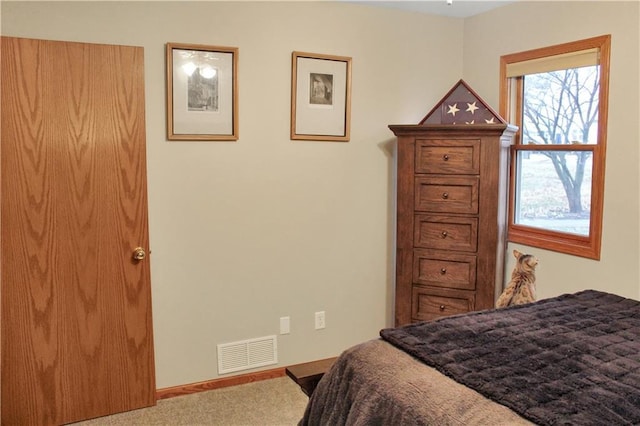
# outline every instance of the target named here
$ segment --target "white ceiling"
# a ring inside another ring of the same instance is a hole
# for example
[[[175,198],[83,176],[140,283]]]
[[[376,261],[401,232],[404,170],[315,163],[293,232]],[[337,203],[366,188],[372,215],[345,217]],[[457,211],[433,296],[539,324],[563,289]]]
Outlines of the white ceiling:
[[[459,18],[464,18],[472,16],[512,3],[514,0],[487,1],[481,0],[452,0],[452,4],[448,5],[446,0],[426,0],[400,1],[354,0],[355,3],[380,7],[393,8],[407,11],[411,11]]]

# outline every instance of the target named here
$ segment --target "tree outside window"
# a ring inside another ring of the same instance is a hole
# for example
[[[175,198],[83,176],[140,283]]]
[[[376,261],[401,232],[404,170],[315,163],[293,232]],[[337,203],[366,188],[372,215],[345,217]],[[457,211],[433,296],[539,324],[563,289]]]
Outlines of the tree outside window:
[[[501,113],[520,128],[512,154],[510,193],[510,214],[508,237],[510,241],[591,258],[599,259],[603,202],[609,54],[610,36],[601,37],[501,57]]]

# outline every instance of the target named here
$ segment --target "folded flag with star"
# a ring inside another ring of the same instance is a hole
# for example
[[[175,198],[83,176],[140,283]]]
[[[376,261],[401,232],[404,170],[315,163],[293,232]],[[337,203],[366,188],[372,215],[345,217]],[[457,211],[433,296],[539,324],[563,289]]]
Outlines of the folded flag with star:
[[[462,100],[460,101],[449,101],[442,104],[442,124],[497,124],[495,117],[485,106],[481,104],[478,107],[478,101],[469,102]]]
[[[463,125],[486,124],[506,124],[506,122],[485,103],[463,80],[460,80],[431,111],[419,124],[446,124]]]

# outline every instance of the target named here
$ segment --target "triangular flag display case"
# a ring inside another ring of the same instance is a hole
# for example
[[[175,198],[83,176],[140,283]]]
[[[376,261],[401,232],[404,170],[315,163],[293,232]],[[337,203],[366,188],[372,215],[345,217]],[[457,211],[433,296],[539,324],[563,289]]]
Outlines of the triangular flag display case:
[[[492,308],[503,286],[509,147],[512,143],[517,127],[510,125],[461,79],[431,110],[418,124],[388,125],[397,138],[397,213],[395,323],[399,325],[477,310]]]
[[[487,104],[461,79],[427,115],[423,118],[419,124],[446,124],[450,125],[461,124],[469,125],[490,124],[507,124],[505,120],[501,117]]]

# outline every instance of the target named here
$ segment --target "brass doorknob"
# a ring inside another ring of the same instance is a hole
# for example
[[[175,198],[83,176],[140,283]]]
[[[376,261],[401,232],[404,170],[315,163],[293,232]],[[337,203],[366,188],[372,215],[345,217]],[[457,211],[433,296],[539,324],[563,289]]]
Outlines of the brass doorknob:
[[[134,260],[138,260],[139,261],[145,259],[146,255],[146,254],[145,250],[141,247],[136,247],[133,252],[133,256],[132,256]]]

